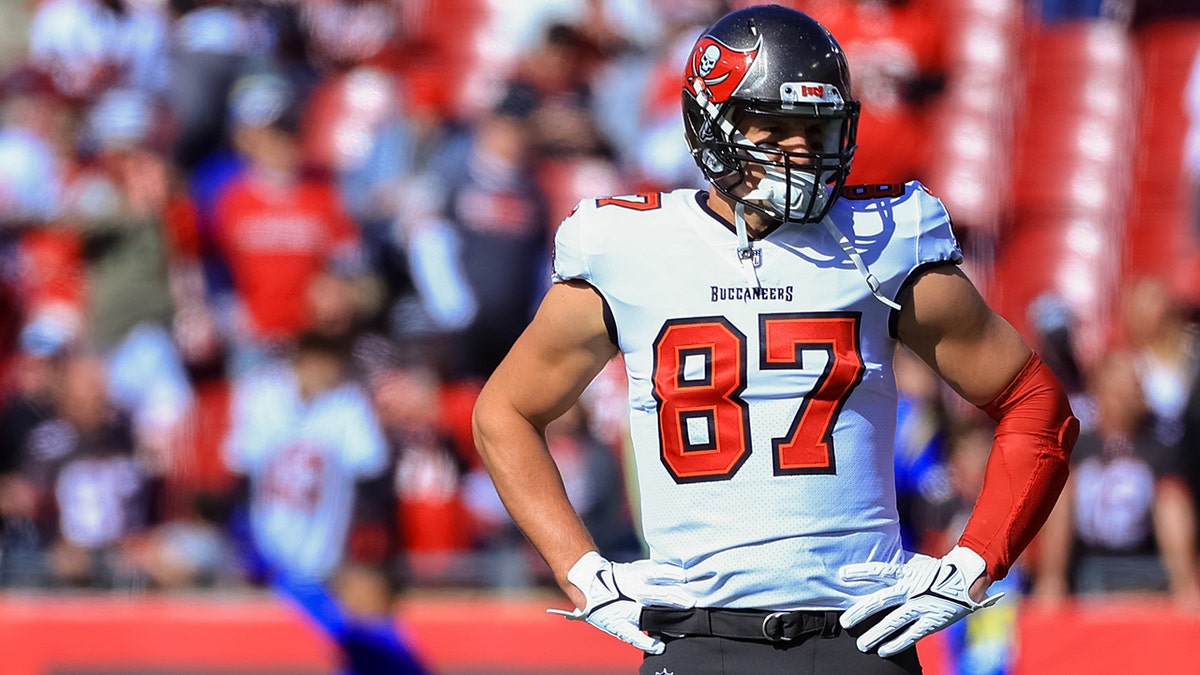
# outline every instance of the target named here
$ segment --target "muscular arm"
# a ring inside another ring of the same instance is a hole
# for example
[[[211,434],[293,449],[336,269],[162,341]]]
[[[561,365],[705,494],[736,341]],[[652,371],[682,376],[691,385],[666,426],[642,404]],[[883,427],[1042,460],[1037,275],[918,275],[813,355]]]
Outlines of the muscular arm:
[[[989,308],[966,277],[957,268],[939,267],[926,272],[912,284],[903,300],[898,327],[899,338],[932,367],[961,397],[986,411],[998,424],[982,490],[959,544],[978,552],[986,562],[986,572],[972,588],[972,593],[981,595],[991,581],[1002,577],[1047,518],[1065,483],[1069,453],[1079,429],[1059,384],[1011,326]]]
[[[1170,588],[1179,603],[1191,611],[1200,610],[1200,582],[1197,578],[1196,559],[1196,524],[1192,496],[1185,482],[1179,477],[1167,477],[1156,480],[1153,513],[1153,525],[1160,552],[1169,577]]]
[[[513,519],[550,566],[560,586],[579,608],[587,603],[581,592],[565,578],[569,569],[579,558],[596,547],[567,498],[560,474],[546,446],[544,431],[547,424],[565,412],[617,351],[609,339],[604,322],[602,299],[584,282],[556,283],[547,294],[534,319],[487,382],[475,406],[473,419],[475,442],[499,494]]]
[[[978,407],[989,403],[1012,381],[1032,352],[1014,328],[989,308],[974,286],[957,267],[945,265],[928,270],[910,286],[907,297],[902,297],[898,326],[899,339],[928,364],[964,399]]]

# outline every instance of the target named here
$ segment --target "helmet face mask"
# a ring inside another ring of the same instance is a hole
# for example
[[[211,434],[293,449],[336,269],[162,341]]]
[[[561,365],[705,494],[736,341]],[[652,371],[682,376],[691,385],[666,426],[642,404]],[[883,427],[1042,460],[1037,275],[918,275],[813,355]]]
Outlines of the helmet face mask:
[[[832,36],[819,24],[802,13],[776,6],[748,8],[728,15],[709,28],[696,43],[686,69],[682,95],[686,134],[693,157],[707,178],[719,192],[773,219],[815,223],[825,217],[845,182],[853,156],[859,104],[850,97],[849,74],[844,55]],[[789,151],[770,144],[755,145],[745,134],[752,126],[803,129],[806,145]]]

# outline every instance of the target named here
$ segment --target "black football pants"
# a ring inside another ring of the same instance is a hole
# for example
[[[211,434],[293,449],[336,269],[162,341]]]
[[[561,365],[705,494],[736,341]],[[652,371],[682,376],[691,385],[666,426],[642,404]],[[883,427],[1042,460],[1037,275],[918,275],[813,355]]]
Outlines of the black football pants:
[[[712,637],[663,638],[667,648],[662,655],[646,655],[638,675],[909,675],[922,673],[915,647],[885,659],[874,653],[862,653],[856,647],[856,637],[864,632],[873,621],[869,620],[849,631],[843,630],[835,637],[808,636],[795,641],[781,642],[754,641]]]

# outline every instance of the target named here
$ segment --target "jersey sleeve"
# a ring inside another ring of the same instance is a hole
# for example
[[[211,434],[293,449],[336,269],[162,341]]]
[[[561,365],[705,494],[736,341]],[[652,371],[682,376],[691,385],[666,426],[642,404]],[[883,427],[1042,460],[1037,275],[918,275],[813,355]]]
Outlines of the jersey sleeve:
[[[343,441],[345,454],[344,459],[352,472],[359,477],[373,477],[381,474],[386,467],[387,455],[387,446],[381,430],[379,421],[362,390],[356,387],[346,387],[342,392],[341,400],[347,423],[344,428]]]
[[[267,385],[265,373],[258,373],[245,378],[234,385],[230,411],[230,427],[222,448],[222,460],[230,471],[240,474],[251,474],[258,470],[270,453],[272,446],[263,421],[270,416],[264,417],[263,405],[269,405],[277,400]]]
[[[963,254],[954,234],[950,216],[940,199],[933,195],[920,182],[914,181],[909,184],[915,195],[919,211],[919,230],[917,234],[917,254],[915,268],[909,272],[931,264],[944,263],[962,264]]]
[[[586,215],[590,210],[590,200],[584,200],[579,203],[567,218],[563,220],[558,228],[554,238],[552,280],[556,283],[571,279],[579,279],[590,281],[591,275],[584,245],[584,226]]]

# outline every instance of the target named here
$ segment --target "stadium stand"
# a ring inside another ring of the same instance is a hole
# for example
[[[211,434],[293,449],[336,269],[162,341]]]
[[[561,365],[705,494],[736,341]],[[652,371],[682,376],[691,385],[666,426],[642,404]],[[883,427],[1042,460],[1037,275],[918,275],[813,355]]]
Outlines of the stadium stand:
[[[1030,26],[1026,33],[1025,81],[1016,135],[1011,221],[1000,235],[1003,245],[996,264],[995,301],[998,310],[1026,334],[1029,330],[1025,310],[1036,297],[1049,291],[1061,296],[1077,316],[1090,317],[1078,336],[1078,348],[1086,355],[1098,351],[1113,310],[1111,304],[1118,281],[1119,257],[1128,200],[1128,152],[1123,131],[1136,125],[1135,107],[1126,102],[1137,95],[1133,46],[1122,27],[1102,21]]]
[[[1200,252],[1195,245],[1196,220],[1195,207],[1198,184],[1195,177],[1200,167],[1187,165],[1196,160],[1187,156],[1188,133],[1196,134],[1200,119],[1190,117],[1200,110],[1200,101],[1186,99],[1200,97],[1200,91],[1189,91],[1189,81],[1200,54],[1200,20],[1175,20],[1155,22],[1139,32],[1136,45],[1140,59],[1140,80],[1142,84],[1140,115],[1143,122],[1137,126],[1136,154],[1133,158],[1135,177],[1127,228],[1122,241],[1124,253],[1123,270],[1126,277],[1149,275],[1161,276],[1194,305],[1200,302]]]
[[[973,235],[995,236],[1001,222],[1009,189],[1008,181],[1012,122],[1019,100],[1015,95],[1012,75],[1023,26],[1021,6],[1016,0],[967,0],[963,2],[944,2],[940,18],[949,41],[947,47],[947,79],[944,95],[933,113],[930,128],[940,130],[931,141],[937,149],[930,153],[927,183],[936,194],[944,195],[943,200],[958,226],[970,230]]]

